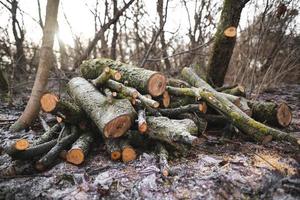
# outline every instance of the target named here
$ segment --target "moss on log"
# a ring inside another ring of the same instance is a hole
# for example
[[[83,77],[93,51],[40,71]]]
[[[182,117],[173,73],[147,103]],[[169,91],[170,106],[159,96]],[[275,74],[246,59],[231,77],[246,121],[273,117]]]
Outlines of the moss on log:
[[[152,138],[166,142],[176,147],[176,143],[181,143],[191,145],[196,145],[198,141],[197,137],[193,136],[193,134],[197,134],[198,130],[196,125],[193,121],[189,119],[179,120],[172,120],[166,117],[155,117],[149,116],[148,118],[147,116],[148,129],[146,133]]]
[[[93,121],[101,132],[106,138],[111,137],[119,137],[125,133],[131,126],[133,122],[136,117],[136,113],[130,102],[126,99],[114,99],[112,103],[108,103],[106,97],[98,91],[96,89],[93,85],[83,78],[78,77],[70,80],[68,84],[68,90],[70,95],[82,109],[84,109],[87,114]]]
[[[105,67],[107,68],[104,68],[101,74],[96,78],[92,80],[91,81],[91,82],[94,86],[98,88],[98,87],[102,86],[111,78],[113,78],[115,80],[120,80],[121,76],[122,75],[118,72],[109,68],[110,67]]]
[[[256,120],[260,122],[266,123],[270,125],[275,126],[285,127],[289,126],[292,120],[292,114],[287,104],[286,103],[282,103],[278,104],[271,102],[250,101],[249,102],[249,106],[251,107],[252,111],[252,117]]]
[[[226,98],[225,98],[216,91],[209,85],[194,73],[194,71],[190,68],[184,68],[182,71],[182,76],[193,86],[199,88],[199,93],[203,99],[211,106],[220,112],[228,118],[233,124],[235,126],[245,133],[252,137],[257,141],[262,142],[267,137],[271,135],[273,139],[278,140],[283,140],[288,141],[298,146],[300,141],[288,134],[279,130],[269,127],[261,123],[256,121],[243,112],[239,108]]]
[[[147,70],[143,68],[140,68],[109,59],[100,58],[98,59],[94,59],[86,61],[80,66],[80,71],[82,76],[87,79],[93,79],[99,76],[106,67],[110,67],[112,69],[119,71],[122,75],[120,82],[127,82],[129,86],[135,88],[139,91],[143,93],[148,93],[154,96],[158,96],[162,94],[165,90],[167,80],[165,76],[158,72]]]
[[[245,89],[242,85],[238,85],[232,88],[228,88],[220,91],[221,92],[229,94],[236,96],[239,96],[246,97],[246,93]]]
[[[66,160],[71,163],[77,165],[79,165],[83,163],[94,141],[94,137],[92,132],[85,132],[80,136],[72,146],[72,148],[67,152],[66,156]]]

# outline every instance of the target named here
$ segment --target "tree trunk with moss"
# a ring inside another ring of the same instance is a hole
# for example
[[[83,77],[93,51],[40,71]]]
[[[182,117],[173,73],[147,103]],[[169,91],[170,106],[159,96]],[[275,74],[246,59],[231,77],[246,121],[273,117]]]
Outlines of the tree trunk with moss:
[[[228,0],[224,0],[223,7],[219,23],[214,38],[214,43],[212,48],[212,52],[210,54],[209,61],[207,69],[208,73],[207,76],[207,80],[213,85],[219,87],[223,85],[225,76],[227,71],[230,60],[232,55],[236,40],[236,34],[226,34],[230,28],[232,29],[237,28],[239,23],[241,12],[245,5],[249,0],[242,0],[238,1]]]
[[[184,68],[182,71],[182,75],[191,85],[196,87],[199,89],[199,93],[203,100],[204,100],[212,107],[219,111],[231,121],[233,125],[240,129],[242,131],[250,136],[257,141],[262,142],[267,137],[271,137],[276,140],[283,140],[288,141],[295,145],[299,146],[297,139],[286,133],[276,129],[267,126],[261,123],[256,121],[250,117],[242,111],[235,105],[225,97],[215,90],[198,76],[196,74],[191,68]]]

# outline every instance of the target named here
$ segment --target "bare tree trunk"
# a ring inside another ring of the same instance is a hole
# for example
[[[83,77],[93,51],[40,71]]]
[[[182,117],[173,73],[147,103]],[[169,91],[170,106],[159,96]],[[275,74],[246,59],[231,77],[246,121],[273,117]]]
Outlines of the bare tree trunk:
[[[232,55],[236,40],[236,35],[228,35],[226,31],[230,28],[236,29],[239,23],[241,12],[245,5],[249,0],[242,0],[238,1],[228,0],[224,0],[224,2],[220,20],[214,38],[214,44],[209,58],[207,80],[212,84],[219,87],[223,85],[228,66]]]
[[[116,57],[116,48],[118,35],[117,30],[117,23],[115,23],[113,29],[113,35],[111,43],[111,56],[110,54],[111,59],[114,59],[115,61]],[[114,18],[117,14],[118,9],[117,5],[117,1],[113,1],[113,12]]]
[[[167,47],[165,40],[165,35],[164,28],[166,17],[163,13],[163,4],[164,0],[158,0],[157,3],[157,12],[159,16],[159,22],[161,31],[160,35],[160,39],[162,51],[162,56],[164,57],[164,61],[166,69],[168,72],[171,68],[171,64],[168,58]]]
[[[48,81],[49,72],[52,66],[52,58],[53,52],[52,52],[56,28],[59,0],[48,0],[47,5],[46,12],[46,16],[43,36],[42,43],[41,52],[38,69],[35,80],[31,95],[27,105],[24,111],[20,117],[10,128],[11,131],[19,131],[29,126],[37,116],[39,112],[40,108],[40,99],[44,92],[46,88]]]

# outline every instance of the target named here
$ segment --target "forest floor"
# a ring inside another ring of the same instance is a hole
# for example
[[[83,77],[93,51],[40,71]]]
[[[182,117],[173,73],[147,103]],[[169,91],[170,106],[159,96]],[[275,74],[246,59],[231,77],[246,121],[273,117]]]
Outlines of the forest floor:
[[[246,141],[238,137],[232,138],[225,138],[220,135],[209,135],[209,139],[206,143],[192,149],[186,157],[171,158],[169,162],[172,169],[172,175],[166,178],[160,174],[156,155],[152,152],[140,152],[136,160],[128,164],[111,161],[105,152],[103,145],[93,149],[84,164],[78,167],[64,162],[60,162],[48,171],[41,173],[35,172],[32,167],[32,162],[20,162],[12,161],[9,156],[0,151],[0,199],[114,199],[250,199],[300,199],[300,184],[299,167],[300,155],[289,145],[285,143],[271,142],[265,145],[261,145]],[[286,130],[300,137],[300,85],[289,85],[284,87],[269,90],[260,95],[259,99],[270,100],[284,100],[290,105],[293,111],[293,120],[291,126]],[[23,109],[25,104],[20,103],[13,107],[9,107],[2,103],[0,107],[0,135],[1,147],[12,139],[22,137],[33,139],[43,132],[38,125],[30,131],[13,134],[8,131],[10,120],[14,121]],[[15,175],[9,176],[10,169],[15,169]]]

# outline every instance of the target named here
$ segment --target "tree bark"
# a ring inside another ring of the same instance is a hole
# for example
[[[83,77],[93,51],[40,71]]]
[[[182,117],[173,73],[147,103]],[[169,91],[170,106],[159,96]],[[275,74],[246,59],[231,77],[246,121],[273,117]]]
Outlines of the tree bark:
[[[136,112],[127,99],[115,99],[111,104],[107,102],[107,98],[102,94],[90,83],[86,80],[80,77],[77,77],[70,80],[68,84],[68,90],[70,95],[75,101],[86,113],[93,121],[97,126],[101,132],[106,138],[111,137],[119,137],[125,133],[131,126],[136,116]]]
[[[53,52],[52,51],[56,27],[57,15],[58,10],[59,0],[48,0],[47,4],[45,25],[42,44],[40,57],[38,69],[30,98],[24,111],[20,117],[10,128],[11,131],[19,131],[29,126],[32,122],[37,116],[40,109],[40,99],[46,88],[48,80],[50,70],[52,66],[52,56]]]
[[[214,43],[210,55],[207,70],[208,68],[207,80],[213,85],[219,87],[223,85],[228,66],[232,55],[236,40],[236,35],[233,37],[226,36],[227,28],[232,27],[237,28],[239,23],[241,12],[245,5],[249,0],[234,1],[232,0],[224,0],[223,7],[219,23],[214,38]]]
[[[100,58],[98,59],[94,59],[86,61],[80,66],[80,71],[82,76],[87,79],[93,79],[100,75],[105,67],[110,67],[110,68],[120,72],[122,75],[120,82],[124,83],[128,83],[128,86],[136,88],[139,91],[147,94],[147,93],[153,96],[158,96],[162,94],[165,90],[166,84],[166,77],[162,74],[158,72],[148,70],[123,63],[108,59]]]
[[[180,120],[172,120],[166,117],[156,117],[149,116],[147,119],[148,129],[146,133],[152,138],[155,139],[166,142],[172,145],[172,146],[176,146],[176,143],[180,143],[190,145],[196,145],[198,141],[198,138],[194,136],[193,135],[197,134],[198,130],[196,125],[193,121],[188,119]]]
[[[228,118],[233,124],[235,126],[245,133],[252,137],[257,141],[262,142],[267,137],[271,136],[276,140],[283,140],[288,141],[295,145],[299,146],[297,139],[284,132],[275,129],[267,126],[259,122],[258,122],[251,118],[230,101],[215,90],[209,85],[199,77],[196,74],[192,69],[188,68],[184,68],[182,71],[182,76],[192,85],[199,88],[199,93],[202,98],[211,106],[220,112]]]

